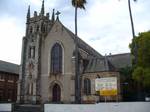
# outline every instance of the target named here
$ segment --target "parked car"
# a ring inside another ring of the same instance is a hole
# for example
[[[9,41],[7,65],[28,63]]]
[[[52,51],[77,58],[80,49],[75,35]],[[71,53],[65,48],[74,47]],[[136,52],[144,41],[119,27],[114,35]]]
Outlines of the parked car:
[[[150,94],[145,97],[145,101],[150,101]]]

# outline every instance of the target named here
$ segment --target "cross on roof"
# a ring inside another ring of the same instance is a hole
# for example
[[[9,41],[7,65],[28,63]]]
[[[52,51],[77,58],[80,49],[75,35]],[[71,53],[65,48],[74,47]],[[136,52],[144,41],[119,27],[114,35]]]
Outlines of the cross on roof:
[[[58,11],[54,14],[57,15],[57,19],[59,19],[59,15],[62,14]]]

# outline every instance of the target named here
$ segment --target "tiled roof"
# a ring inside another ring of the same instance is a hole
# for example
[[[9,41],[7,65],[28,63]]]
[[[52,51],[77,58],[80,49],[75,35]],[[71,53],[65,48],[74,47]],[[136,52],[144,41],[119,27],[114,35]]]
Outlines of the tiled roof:
[[[78,36],[78,41],[77,41],[79,48],[84,50],[85,51],[90,55],[94,57],[98,57],[96,58],[101,57],[103,56],[99,53],[89,45],[80,38]],[[68,33],[71,37],[74,41],[75,39],[75,34],[67,28],[59,21],[59,22]]]
[[[111,64],[107,58],[108,57],[103,57],[101,58],[96,58],[90,59],[87,67],[85,70],[85,73],[98,72],[111,71],[115,71],[115,67]]]
[[[107,62],[105,59],[103,56],[90,46],[80,38],[78,36],[78,42],[77,42],[80,49],[82,49],[88,53],[90,57],[89,60],[89,65],[88,63],[87,67],[84,72],[91,72],[106,71],[119,70],[117,69],[122,68],[128,66],[132,66],[131,54],[129,53],[120,54],[107,56]],[[59,22],[68,33],[71,37],[74,41],[75,39],[75,34],[67,28],[59,21]],[[93,59],[90,59],[91,58]],[[107,63],[107,66],[106,64]]]
[[[132,65],[132,58],[130,53],[123,53],[125,54],[121,54],[111,55],[107,56],[109,60],[115,67],[115,68],[120,69],[118,68],[123,68],[128,66],[131,67]]]
[[[0,60],[0,72],[6,72],[10,73],[19,74],[19,65],[7,62]]]

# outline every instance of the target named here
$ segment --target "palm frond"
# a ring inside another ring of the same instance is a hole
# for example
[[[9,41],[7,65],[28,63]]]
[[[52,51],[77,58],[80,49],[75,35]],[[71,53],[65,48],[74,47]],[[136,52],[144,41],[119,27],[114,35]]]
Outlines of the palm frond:
[[[75,7],[77,4],[77,8],[85,9],[85,6],[83,6],[87,3],[86,0],[72,0],[72,5]]]

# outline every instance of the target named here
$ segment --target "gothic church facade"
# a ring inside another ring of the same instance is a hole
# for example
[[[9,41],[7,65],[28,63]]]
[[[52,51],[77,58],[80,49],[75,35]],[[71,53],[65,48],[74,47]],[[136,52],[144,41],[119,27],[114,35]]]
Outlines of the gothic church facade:
[[[60,22],[59,17],[55,18],[55,14],[54,9],[50,18],[48,12],[45,16],[44,7],[44,2],[43,0],[41,11],[38,15],[35,10],[33,18],[30,15],[30,7],[29,7],[27,15],[26,30],[26,34],[23,38],[22,51],[22,55],[20,68],[20,72],[18,84],[18,96],[17,100],[21,103],[46,103],[50,102],[51,103],[56,102],[67,103],[71,103],[75,102],[75,60],[74,56],[75,48],[75,35]],[[79,50],[79,71],[81,75],[81,101],[84,103],[92,103],[96,102],[100,100],[103,102],[104,98],[98,95],[95,90],[95,79],[99,77],[117,77],[118,85],[118,95],[116,96],[108,97],[108,100],[112,100],[120,99],[120,92],[119,73],[113,65],[108,59],[107,57],[100,54],[78,37],[78,43],[77,43]]]

